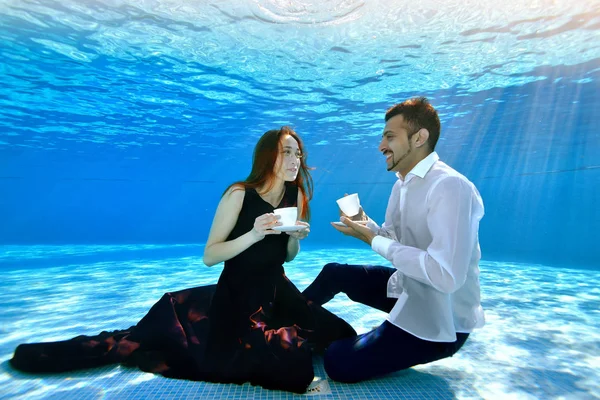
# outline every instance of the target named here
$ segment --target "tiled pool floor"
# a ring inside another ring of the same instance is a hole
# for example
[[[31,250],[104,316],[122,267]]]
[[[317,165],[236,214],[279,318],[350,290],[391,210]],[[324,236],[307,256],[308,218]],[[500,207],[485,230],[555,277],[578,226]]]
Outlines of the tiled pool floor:
[[[113,366],[71,373],[37,376],[22,374],[11,369],[8,363],[16,344],[31,341],[67,339],[80,334],[92,335],[101,331],[126,328],[136,323],[164,292],[215,282],[222,268],[203,266],[201,258],[202,248],[190,246],[0,246],[0,399],[243,399],[247,398],[280,399],[307,397],[333,399],[585,399],[600,398],[600,271],[555,268],[539,265],[510,264],[485,261],[481,263],[482,302],[486,313],[487,326],[472,334],[463,349],[451,358],[359,384],[339,384],[326,378],[320,358],[315,360],[315,373],[319,378],[312,392],[302,395],[267,390],[249,385],[228,385],[174,380],[119,366]],[[309,284],[325,263],[334,262],[390,265],[369,249],[321,249],[302,252],[295,261],[285,266],[288,276],[301,290]],[[385,314],[352,302],[342,294],[325,306],[352,324],[360,334],[380,324]]]

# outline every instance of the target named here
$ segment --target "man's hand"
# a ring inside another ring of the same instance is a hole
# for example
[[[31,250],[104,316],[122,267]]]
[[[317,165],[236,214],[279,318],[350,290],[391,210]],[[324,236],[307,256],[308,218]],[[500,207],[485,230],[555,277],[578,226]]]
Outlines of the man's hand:
[[[345,234],[346,235],[354,237],[363,241],[371,247],[372,240],[377,235],[364,225],[366,221],[357,222],[353,221],[346,216],[342,216],[339,220],[347,226],[342,226],[332,223],[332,226],[337,230]]]

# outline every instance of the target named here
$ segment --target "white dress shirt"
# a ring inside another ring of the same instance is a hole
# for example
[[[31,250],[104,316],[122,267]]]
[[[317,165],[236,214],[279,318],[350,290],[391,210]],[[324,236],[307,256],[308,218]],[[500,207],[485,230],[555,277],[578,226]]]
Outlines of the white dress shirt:
[[[479,222],[484,214],[483,202],[475,186],[465,177],[441,161],[436,153],[432,152],[412,169],[404,179],[398,174],[399,180],[394,184],[387,208],[384,223],[381,228],[371,219],[367,225],[377,235],[372,242],[372,248],[392,263],[397,270],[388,281],[387,296],[398,300],[388,316],[388,322],[422,339],[439,342],[452,342],[456,340],[456,332],[467,333],[484,325],[484,313],[480,303],[479,262],[481,254],[478,239]]]

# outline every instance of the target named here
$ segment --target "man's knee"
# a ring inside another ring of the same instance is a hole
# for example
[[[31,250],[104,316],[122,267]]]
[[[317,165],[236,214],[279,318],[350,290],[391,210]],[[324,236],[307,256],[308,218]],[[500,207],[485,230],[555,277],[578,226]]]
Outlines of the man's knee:
[[[339,274],[346,265],[347,264],[333,263],[327,263],[322,269],[322,274],[328,277],[331,276],[335,276]]]
[[[323,268],[324,271],[335,271],[340,269],[340,266],[341,268],[343,264],[333,262],[325,265]]]

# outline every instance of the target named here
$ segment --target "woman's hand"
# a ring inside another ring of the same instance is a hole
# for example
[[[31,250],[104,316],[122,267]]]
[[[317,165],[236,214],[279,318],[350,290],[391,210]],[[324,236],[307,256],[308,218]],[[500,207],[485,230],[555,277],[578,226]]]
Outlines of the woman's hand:
[[[306,228],[298,231],[288,232],[287,233],[289,236],[298,240],[301,240],[307,237],[310,231],[310,226],[307,222],[301,221],[296,221],[296,225],[302,225]]]
[[[256,218],[254,225],[251,231],[253,235],[257,242],[263,239],[266,235],[273,234],[281,234],[281,232],[271,229],[276,226],[280,226],[282,222],[279,222],[280,216],[276,215],[272,213],[266,213]]]

